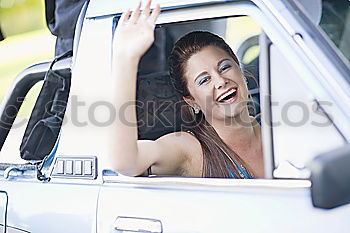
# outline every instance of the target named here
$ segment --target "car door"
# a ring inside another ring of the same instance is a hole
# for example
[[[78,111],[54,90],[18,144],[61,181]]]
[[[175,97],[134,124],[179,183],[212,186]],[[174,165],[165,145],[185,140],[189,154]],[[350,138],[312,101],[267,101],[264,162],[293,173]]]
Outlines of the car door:
[[[307,179],[308,175],[303,163],[301,167],[285,158],[289,166],[283,169],[284,176],[280,176],[274,171],[280,166],[283,156],[281,149],[285,149],[291,145],[298,148],[299,158],[306,160],[306,155],[313,155],[344,144],[343,138],[335,125],[322,112],[313,113],[328,127],[321,132],[331,135],[332,141],[325,144],[321,140],[319,150],[303,145],[305,140],[297,142],[293,132],[283,131],[285,126],[290,126],[297,114],[283,110],[281,96],[298,103],[304,103],[305,99],[299,99],[287,92],[292,87],[285,82],[285,78],[294,78],[292,84],[303,86],[304,90],[299,89],[297,97],[312,93],[316,88],[306,81],[313,79],[316,84],[320,82],[314,72],[313,65],[308,56],[296,43],[284,18],[278,12],[283,11],[289,17],[294,17],[281,1],[263,1],[255,1],[256,5],[248,1],[193,5],[183,8],[169,8],[163,12],[158,21],[158,24],[181,21],[190,24],[189,20],[207,19],[230,16],[235,17],[246,15],[252,18],[261,25],[262,31],[259,35],[259,75],[261,112],[266,179],[243,180],[233,179],[214,179],[175,177],[127,177],[106,171],[102,174],[104,182],[99,196],[97,219],[97,232],[246,232],[294,232],[298,231],[313,232],[325,232],[340,231],[349,227],[346,220],[350,211],[350,207],[346,206],[327,212],[316,209],[312,205],[310,190],[311,183]],[[312,135],[318,132],[304,124],[299,129],[304,135]],[[272,124],[272,119],[276,120],[278,115],[288,118],[287,122],[283,122],[281,128]],[[238,30],[240,23],[233,20],[225,24],[229,31],[231,26]],[[276,101],[280,104],[277,108],[273,105]],[[278,132],[284,132],[283,138]],[[281,177],[289,179],[275,179]],[[286,76],[282,80],[281,75]]]

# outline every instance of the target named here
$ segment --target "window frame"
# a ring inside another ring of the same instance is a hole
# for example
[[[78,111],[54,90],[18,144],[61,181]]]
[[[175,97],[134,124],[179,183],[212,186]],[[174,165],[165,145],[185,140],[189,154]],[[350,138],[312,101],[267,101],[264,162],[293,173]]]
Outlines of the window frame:
[[[338,103],[340,96],[331,96],[329,92],[325,91],[327,88],[325,80],[329,78],[329,74],[325,72],[325,68],[319,69],[320,64],[319,60],[313,61],[315,57],[320,55],[322,59],[326,58],[325,54],[321,54],[318,48],[315,53],[310,48],[306,49],[307,46],[312,44],[312,48],[317,47],[318,40],[312,43],[308,37],[307,40],[300,40],[300,36],[305,35],[310,36],[304,29],[301,34],[295,33],[294,26],[296,30],[302,28],[303,24],[300,25],[297,19],[288,12],[287,18],[294,18],[290,24],[286,23],[286,19],[282,19],[280,15],[276,13],[275,8],[266,4],[256,2],[256,6],[253,2],[231,2],[219,5],[204,6],[182,9],[175,9],[161,14],[160,19],[156,24],[181,22],[182,21],[240,16],[245,15],[251,17],[259,23],[262,29],[262,33],[266,35],[265,39],[267,43],[272,43],[284,54],[288,54],[289,61],[298,73],[308,72],[313,78],[313,80],[300,79],[303,84],[309,87],[318,99],[322,99],[329,100],[333,103]],[[270,123],[266,125],[262,125],[262,134],[265,170],[265,178],[274,178],[273,173],[276,168],[274,162],[275,158],[273,144],[273,134],[271,126],[271,113],[270,99],[265,100],[261,97],[271,95],[270,89],[269,64],[269,51],[262,52],[260,44],[260,58],[261,63],[259,68],[263,69],[260,73],[260,99],[261,109],[266,109],[265,115],[262,112],[262,121]],[[342,129],[346,127],[338,127],[345,122],[350,128],[350,119],[339,111],[331,113],[336,118],[332,123],[346,141],[347,136]],[[207,16],[203,17],[200,13],[205,11]],[[289,7],[282,10],[284,13]],[[336,105],[333,109],[339,110]],[[177,13],[182,10],[182,14]],[[328,109],[323,109],[326,113]]]
[[[349,64],[340,58],[336,47],[332,45],[332,41],[328,41],[323,32],[304,14],[293,1],[285,1],[283,7],[279,6],[274,7],[269,1],[263,3],[265,3],[277,21],[284,29],[292,40],[290,44],[296,49],[288,51],[294,56],[286,58],[292,63],[297,58],[301,60],[295,63],[295,69],[310,72],[314,74],[314,79],[302,80],[313,92],[318,99],[327,99],[337,105],[336,111],[332,114],[337,116],[334,120],[335,125],[339,128],[346,139],[350,141],[350,131],[345,129],[350,128],[350,108],[342,108],[350,102],[350,85],[349,78],[350,68]],[[336,91],[325,91],[330,89]],[[305,68],[305,64],[309,66]],[[301,69],[298,67],[304,67]]]
[[[276,13],[276,10],[279,6],[283,12],[288,11],[280,1],[275,8],[269,3],[255,2],[257,3],[241,1],[243,2],[228,2],[219,4],[195,6],[188,8],[180,8],[168,9],[159,16],[157,24],[166,24],[182,22],[186,21],[237,16],[249,16],[259,22],[262,29],[269,37],[275,45],[279,48],[281,52],[290,55],[288,58],[290,62],[293,61],[293,67],[312,74],[313,80],[301,80],[309,86],[311,84],[317,84],[312,90],[318,96],[325,96],[332,99],[335,97],[324,91],[324,83],[320,84],[320,76],[324,81],[326,74],[321,71],[317,70],[317,64],[311,61],[315,56],[310,49],[306,54],[304,50],[305,42],[298,39],[302,35],[295,32],[302,27],[298,23],[296,28],[291,27],[288,21],[280,15],[280,12]],[[267,124],[262,126],[263,145],[263,149],[265,168],[265,175],[266,179],[273,179],[274,164],[275,156],[273,153],[272,130]],[[264,84],[260,86],[260,95],[268,96],[270,92],[269,87],[269,70],[260,66],[263,70],[259,78]],[[334,114],[338,120],[335,124],[339,122],[344,122],[344,119],[349,119],[343,112],[339,111]],[[102,179],[111,180],[118,183],[119,177],[106,176]],[[271,112],[264,115],[266,122],[271,122]],[[126,183],[132,183],[140,178],[129,178]],[[287,12],[287,19],[295,17],[290,12]],[[270,101],[266,101],[269,111],[272,109],[269,106]],[[292,24],[297,24],[294,18]],[[261,98],[261,102],[263,105],[265,101]],[[204,178],[198,178],[202,181],[205,182]],[[112,16],[118,16],[121,14],[113,14]],[[346,121],[346,124],[350,125],[350,121]],[[203,16],[203,12],[206,12],[205,17]],[[173,178],[176,180],[184,178]],[[317,43],[313,43],[314,48]],[[262,63],[265,63],[269,60],[266,60]],[[267,52],[264,56],[268,56]],[[320,92],[318,88],[322,88]],[[326,58],[323,53],[323,58]],[[331,63],[328,60],[327,64]],[[347,136],[350,136],[350,132]]]
[[[278,21],[272,16],[270,12],[260,8],[251,2],[230,2],[228,3],[223,3],[219,5],[212,5],[194,6],[190,8],[179,9],[179,8],[172,9],[162,13],[158,18],[157,25],[176,23],[196,20],[216,18],[222,18],[238,16],[249,16],[259,23],[263,31],[275,38],[276,43],[283,44],[283,49],[293,50],[286,45],[287,41],[292,44],[293,40],[284,29],[281,24],[277,24]],[[265,169],[265,175],[266,179],[273,179],[274,164],[274,160],[271,129],[267,126],[264,127],[262,127],[263,143],[263,149]],[[260,96],[264,95],[268,97],[269,89],[269,85],[264,85],[260,87]],[[260,80],[264,82],[263,80],[268,80],[268,72],[264,72],[264,76],[260,76]],[[265,115],[266,122],[271,122],[270,115]],[[109,180],[111,176],[106,176],[105,178]],[[131,178],[128,182],[133,180],[138,178]],[[207,12],[204,18],[203,12]],[[113,178],[114,182],[119,178]],[[263,103],[262,99],[259,100]]]

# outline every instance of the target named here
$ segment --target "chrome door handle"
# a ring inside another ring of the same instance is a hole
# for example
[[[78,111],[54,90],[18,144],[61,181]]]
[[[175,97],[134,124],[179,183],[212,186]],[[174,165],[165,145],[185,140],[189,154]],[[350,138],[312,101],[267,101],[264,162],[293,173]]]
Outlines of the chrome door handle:
[[[119,233],[126,232],[132,232],[157,233],[161,233],[163,232],[162,225],[161,221],[156,219],[144,218],[130,217],[118,216],[113,226],[114,230]]]

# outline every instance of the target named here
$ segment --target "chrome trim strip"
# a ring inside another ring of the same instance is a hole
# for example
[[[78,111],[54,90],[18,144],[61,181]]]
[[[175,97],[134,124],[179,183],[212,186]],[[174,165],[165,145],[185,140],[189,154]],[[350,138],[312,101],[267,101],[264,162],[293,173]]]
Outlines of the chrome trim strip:
[[[161,189],[189,189],[193,190],[204,189],[216,190],[225,189],[223,190],[240,188],[249,189],[278,189],[282,190],[299,189],[309,189],[311,186],[311,182],[308,180],[291,180],[283,179],[285,180],[273,179],[275,180],[267,179],[230,179],[208,178],[198,178],[176,177],[133,177],[123,176],[104,176],[103,180],[105,184],[118,184],[129,185],[135,187],[143,187]]]

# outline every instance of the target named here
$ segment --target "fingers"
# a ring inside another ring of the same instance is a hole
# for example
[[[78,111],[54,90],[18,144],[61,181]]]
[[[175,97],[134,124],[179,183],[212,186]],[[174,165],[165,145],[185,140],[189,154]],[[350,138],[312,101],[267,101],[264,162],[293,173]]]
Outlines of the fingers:
[[[123,23],[127,22],[130,16],[131,11],[130,10],[129,8],[127,11],[122,14],[119,20],[119,21]]]
[[[141,12],[140,8],[141,6],[141,1],[140,1],[137,6],[135,10],[136,11],[133,11],[130,18],[130,22],[135,24],[138,20],[140,16]]]
[[[146,4],[144,11],[143,9],[143,14],[148,17],[149,15],[150,17],[150,12],[151,0],[148,0]]]
[[[140,1],[137,6],[135,10],[131,13],[131,12],[132,11],[128,10],[122,14],[121,19],[120,17],[121,22],[125,22],[129,21],[131,23],[136,24],[138,21],[140,17],[141,13],[141,1]],[[148,0],[142,13],[145,16],[150,19],[152,23],[155,23],[160,13],[160,6],[158,3],[156,6],[153,10],[152,13],[150,8],[152,0]]]
[[[160,6],[158,3],[155,8],[154,10],[153,8],[152,14],[151,12],[150,18],[153,23],[155,23],[160,13]]]

